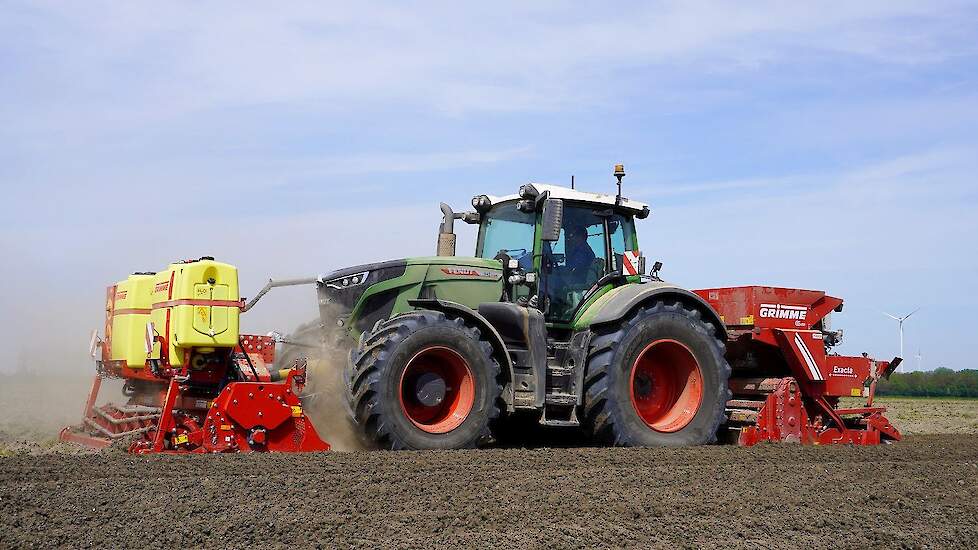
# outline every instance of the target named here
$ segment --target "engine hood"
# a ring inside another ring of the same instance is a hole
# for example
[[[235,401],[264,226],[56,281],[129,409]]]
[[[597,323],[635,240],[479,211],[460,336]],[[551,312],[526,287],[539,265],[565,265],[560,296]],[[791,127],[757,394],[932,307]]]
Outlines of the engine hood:
[[[498,300],[502,291],[502,264],[497,260],[470,257],[444,256],[410,258],[353,266],[336,270],[320,277],[318,287],[320,315],[324,326],[350,327],[357,334],[372,327],[378,321],[412,308],[408,301],[421,297],[446,299],[464,304]]]
[[[404,274],[408,263],[406,259],[365,264],[339,269],[322,276],[318,288],[320,299],[320,306],[332,306],[340,313],[349,312],[366,289],[379,282],[398,277]]]

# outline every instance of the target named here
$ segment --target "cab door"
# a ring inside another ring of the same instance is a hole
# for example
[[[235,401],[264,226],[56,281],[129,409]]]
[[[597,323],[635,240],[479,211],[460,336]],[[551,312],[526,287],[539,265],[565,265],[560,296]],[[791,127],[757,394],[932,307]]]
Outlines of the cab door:
[[[544,294],[547,302],[545,311],[548,323],[570,323],[575,310],[587,292],[608,270],[608,246],[606,217],[590,208],[575,206],[565,206],[562,226],[558,240],[552,243],[544,243]]]

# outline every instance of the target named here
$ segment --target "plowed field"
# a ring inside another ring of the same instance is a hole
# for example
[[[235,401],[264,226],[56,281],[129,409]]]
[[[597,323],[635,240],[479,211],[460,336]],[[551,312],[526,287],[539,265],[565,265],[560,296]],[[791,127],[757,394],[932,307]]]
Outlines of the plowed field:
[[[433,544],[519,548],[621,546],[674,548],[686,546],[839,547],[978,547],[978,435],[919,435],[894,445],[875,447],[805,447],[775,444],[748,448],[714,446],[684,449],[498,449],[474,451],[333,453],[310,455],[251,455],[142,458],[118,454],[19,454],[0,459],[0,547],[96,546],[101,547],[204,547],[208,548],[342,546],[429,547]]]

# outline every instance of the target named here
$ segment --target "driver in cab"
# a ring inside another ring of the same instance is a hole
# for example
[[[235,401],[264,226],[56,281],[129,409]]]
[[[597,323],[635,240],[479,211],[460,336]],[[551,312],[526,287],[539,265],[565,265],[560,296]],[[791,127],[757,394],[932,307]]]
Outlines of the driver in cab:
[[[588,243],[588,231],[585,225],[579,223],[570,225],[565,228],[565,275],[567,283],[577,285],[589,283],[593,275],[596,255]]]
[[[563,265],[552,264],[552,275],[547,287],[547,294],[551,302],[551,314],[555,317],[561,318],[569,314],[579,302],[584,292],[600,278],[604,263],[602,259],[598,258],[588,241],[588,225],[582,221],[575,220],[565,223],[563,228],[564,238],[564,246]],[[558,257],[552,257],[554,262]]]

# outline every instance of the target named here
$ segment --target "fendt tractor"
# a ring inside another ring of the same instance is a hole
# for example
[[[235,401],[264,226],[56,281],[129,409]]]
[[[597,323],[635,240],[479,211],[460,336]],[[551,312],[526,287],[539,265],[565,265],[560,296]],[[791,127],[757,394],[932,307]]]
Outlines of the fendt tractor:
[[[343,350],[345,395],[326,395],[325,399],[342,399],[365,442],[382,449],[468,448],[490,443],[503,419],[583,429],[597,442],[626,446],[685,446],[727,441],[749,446],[762,441],[873,444],[900,439],[900,434],[873,402],[877,379],[889,376],[900,362],[832,354],[843,333],[830,327],[830,313],[842,311],[842,300],[817,291],[758,286],[686,290],[659,278],[660,261],[649,270],[637,244],[636,221],[650,216],[649,206],[620,195],[624,168],[616,165],[617,194],[597,194],[552,185],[527,184],[510,196],[476,195],[470,212],[456,213],[444,203],[436,257],[411,258],[350,267],[317,277],[269,282],[249,303],[239,297],[234,267],[205,258],[173,264],[161,273],[138,273],[108,289],[105,335],[92,337],[98,373],[81,426],[64,429],[62,438],[99,447],[124,438],[133,452],[307,451],[329,449],[307,418],[301,393],[305,379],[304,340],[332,351]],[[315,284],[321,317],[290,338],[238,334],[238,318],[274,287]],[[103,377],[124,378],[127,405],[96,405],[98,386]],[[455,256],[455,221],[479,226],[474,257]],[[839,403],[842,397],[865,398],[864,404],[846,408]]]

